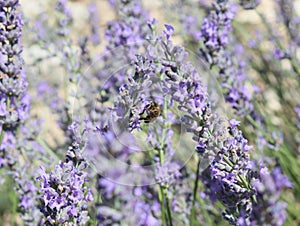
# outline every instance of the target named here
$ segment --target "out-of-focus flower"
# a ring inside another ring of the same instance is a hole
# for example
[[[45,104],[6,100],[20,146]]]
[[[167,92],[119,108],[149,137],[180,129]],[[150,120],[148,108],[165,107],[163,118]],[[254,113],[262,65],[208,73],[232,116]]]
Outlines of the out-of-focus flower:
[[[298,47],[300,44],[300,36],[298,31],[299,29],[300,21],[300,17],[298,16],[297,15],[297,10],[294,9],[298,8],[295,6],[295,2],[291,0],[277,0],[274,2],[276,2],[280,10],[280,12],[278,12],[281,16],[283,20],[284,24],[287,29],[289,35],[293,43],[294,42]]]
[[[101,40],[100,41],[99,26],[99,22],[100,24],[99,17],[99,12],[95,3],[91,3],[88,7],[89,13],[89,20],[91,28],[91,34],[89,38],[92,43],[95,44],[99,44]]]
[[[235,15],[236,11],[236,7],[230,4],[229,1],[218,0],[213,4],[213,8],[208,16],[209,17],[204,18],[201,30],[201,36],[208,51],[212,56],[218,53],[222,48],[228,44],[228,37],[232,29],[231,26],[231,22]]]
[[[21,42],[22,31],[23,25],[23,21],[21,13],[17,11],[19,4],[19,0],[9,1],[2,1],[0,3],[0,13],[1,17],[0,22],[0,44],[1,48],[0,55],[0,100],[1,104],[0,127],[1,132],[0,145],[0,167],[9,164],[10,166],[14,162],[11,151],[16,147],[16,140],[18,128],[23,124],[30,107],[29,97],[27,93],[27,84],[25,72],[23,68],[24,63],[21,55],[23,48]]]
[[[259,4],[260,4],[261,0],[240,0],[240,2],[239,0],[240,4],[244,9],[248,10],[256,8]]]
[[[170,38],[174,32],[174,27],[168,24],[165,24],[165,28],[167,29],[163,31],[166,36],[167,40],[171,39]]]
[[[286,219],[286,212],[287,204],[279,200],[283,189],[292,188],[292,185],[287,176],[282,173],[280,167],[276,166],[271,173],[268,168],[264,167],[260,167],[259,175],[258,179],[253,180],[253,185],[257,192],[257,201],[253,205],[253,211],[250,219],[251,223],[250,225],[272,225],[279,226],[283,225]]]
[[[22,214],[22,219],[24,220],[25,224],[29,226],[33,226],[41,224],[42,215],[38,207],[38,189],[36,186],[35,182],[31,176],[29,166],[24,167],[24,165],[22,169],[18,168],[18,169],[14,171],[14,177],[16,184],[15,189],[19,196],[19,203],[20,211]]]

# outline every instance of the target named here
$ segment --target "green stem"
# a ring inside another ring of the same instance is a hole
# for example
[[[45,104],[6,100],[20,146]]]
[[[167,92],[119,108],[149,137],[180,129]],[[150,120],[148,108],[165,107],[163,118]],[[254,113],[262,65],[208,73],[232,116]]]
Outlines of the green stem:
[[[38,143],[39,144],[46,150],[48,154],[55,158],[57,160],[59,160],[59,158],[55,153],[48,145],[43,139],[38,136],[36,139],[36,140]]]
[[[173,226],[172,219],[171,209],[170,207],[169,200],[167,192],[167,187],[163,186],[160,183],[159,185],[159,200],[161,204],[161,208],[163,220],[166,225],[171,226]],[[165,146],[166,128],[168,127],[164,126],[162,133],[161,142],[161,146],[159,151],[159,155],[160,165],[163,166],[164,162],[164,150]],[[164,108],[162,114],[164,118],[167,118],[167,109],[168,111],[167,104],[167,100],[165,96],[164,101]],[[165,206],[166,204],[166,208],[165,210]]]
[[[270,26],[262,14],[256,10],[254,11],[258,14],[262,21],[264,25],[270,34],[273,39],[274,39],[276,43],[282,51],[283,50],[285,49],[283,45],[281,43],[277,36],[275,35],[274,34]],[[299,77],[300,75],[300,68],[297,63],[294,59],[294,58],[290,57],[292,58],[289,58],[290,61],[293,69],[297,74]]]
[[[261,128],[258,124],[251,116],[247,115],[246,118],[256,129],[260,129],[259,130],[269,142],[272,142],[270,143],[274,142],[272,137],[263,130]]]
[[[203,215],[204,216],[206,225],[210,226],[214,226],[215,225],[212,219],[211,214],[209,214],[206,208],[207,205],[203,199],[199,196],[197,196],[196,199],[198,202],[202,211],[201,212]],[[219,213],[220,212],[215,212],[212,214],[218,215]],[[213,211],[212,209],[211,211]],[[192,226],[194,226],[193,224]]]
[[[166,213],[165,208],[164,201],[164,197],[163,190],[161,185],[159,185],[159,189],[158,196],[161,206],[161,212],[162,220],[164,225],[167,225]]]
[[[4,130],[3,125],[2,125],[0,137],[0,145],[1,147],[4,136],[4,132],[5,134]]]
[[[16,225],[17,212],[18,204],[18,199],[17,195],[13,192],[11,193],[12,199],[12,214],[13,216],[11,220],[11,225]]]
[[[197,161],[197,169],[196,171],[194,185],[193,194],[192,207],[190,217],[190,226],[193,226],[194,225],[195,215],[195,204],[197,197],[198,186],[199,176],[198,177],[200,170],[200,159],[197,155],[198,160]]]
[[[167,208],[167,212],[169,220],[169,226],[173,226],[172,220],[172,216],[170,204],[167,192],[165,195]],[[166,190],[165,191],[166,193]]]

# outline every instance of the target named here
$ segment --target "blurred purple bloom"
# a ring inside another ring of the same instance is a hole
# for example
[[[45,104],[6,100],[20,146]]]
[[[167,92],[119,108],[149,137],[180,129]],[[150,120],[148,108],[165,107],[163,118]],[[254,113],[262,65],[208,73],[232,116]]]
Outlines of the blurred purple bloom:
[[[96,4],[95,3],[91,3],[88,7],[89,13],[89,20],[91,28],[91,30],[90,41],[95,45],[100,43],[99,28],[99,12]]]
[[[163,25],[165,26],[166,30],[163,31],[166,36],[167,40],[171,39],[170,38],[174,32],[174,27],[168,24]]]
[[[298,118],[300,121],[300,105],[299,105],[295,107],[295,110]]]
[[[256,8],[259,4],[260,4],[261,0],[240,0],[240,4],[244,9],[248,10]]]
[[[213,10],[210,11],[208,17],[204,18],[201,30],[201,36],[208,51],[212,54],[219,52],[222,48],[228,44],[228,37],[232,29],[231,26],[231,22],[233,19],[237,8],[226,1],[217,0],[213,5]]]
[[[263,225],[268,224],[272,225],[279,226],[283,225],[286,219],[286,212],[287,204],[279,200],[283,189],[292,188],[292,185],[287,176],[283,175],[279,166],[276,166],[270,174],[269,170],[265,167],[260,167],[259,179],[253,180],[253,184],[257,192],[257,202],[253,206],[253,211],[250,219],[251,221],[251,225]]]
[[[38,190],[34,182],[31,177],[30,170],[28,166],[24,167],[24,165],[22,169],[17,169],[14,173],[14,178],[17,185],[15,189],[19,196],[19,203],[20,211],[22,214],[22,218],[24,221],[26,225],[33,225],[31,226],[40,225],[41,223],[42,215],[38,207]]]
[[[23,23],[22,14],[17,11],[19,4],[19,0],[1,1],[0,2],[0,13],[1,17],[0,22],[1,26],[0,31],[0,41],[1,45],[0,58],[0,75],[1,79],[0,86],[0,123],[2,136],[1,137],[1,142],[0,159],[1,165],[8,162],[12,163],[13,159],[11,155],[15,147],[15,137],[18,129],[24,122],[28,114],[30,106],[29,98],[27,94],[27,84],[25,72],[23,68],[23,60],[21,54],[23,50],[21,42]],[[9,158],[6,161],[5,158]]]

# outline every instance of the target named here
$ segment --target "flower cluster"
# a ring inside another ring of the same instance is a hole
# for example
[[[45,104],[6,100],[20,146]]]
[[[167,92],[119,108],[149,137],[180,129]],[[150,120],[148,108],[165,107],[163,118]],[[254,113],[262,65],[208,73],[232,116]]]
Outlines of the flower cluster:
[[[287,176],[283,174],[279,166],[276,166],[271,173],[267,167],[261,167],[259,173],[259,179],[254,180],[253,185],[257,192],[257,201],[254,205],[252,215],[250,219],[251,221],[251,225],[260,225],[266,223],[272,225],[283,225],[286,220],[286,212],[287,204],[279,200],[283,189],[292,188],[292,185]],[[240,219],[239,219],[240,224],[245,221]]]
[[[240,2],[239,0],[240,4],[244,9],[248,10],[253,9],[258,6],[261,2],[261,0],[240,0]]]
[[[27,89],[27,82],[23,67],[23,60],[21,55],[23,48],[21,42],[23,23],[22,14],[16,11],[20,1],[14,0],[16,1],[0,1],[0,44],[1,48],[0,59],[0,74],[1,72],[0,81],[0,118],[1,134],[0,143],[1,141],[0,167],[10,164],[14,161],[11,156],[11,152],[15,147],[17,129],[24,121],[30,106],[28,93],[26,93]]]
[[[118,4],[115,4],[115,7],[120,7],[120,11],[118,12],[121,17],[120,21],[112,21],[108,23],[108,28],[105,32],[105,36],[109,43],[109,48],[113,48],[121,46],[127,46],[134,49],[132,51],[128,51],[128,55],[125,57],[130,57],[130,54],[135,54],[134,47],[138,47],[145,39],[147,34],[147,27],[145,28],[141,26],[147,21],[148,16],[142,7],[139,1],[134,0],[128,1],[123,1],[117,0]]]
[[[295,5],[294,7],[294,2],[290,0],[277,0],[276,3],[277,3],[279,8],[280,8],[280,13],[283,19],[283,21],[291,38],[292,42],[299,46],[300,44],[300,37],[298,32],[297,31],[299,28],[300,23],[299,18],[300,20],[299,16],[296,16],[296,13],[298,13],[294,11]]]
[[[208,50],[208,54],[212,56],[216,55],[222,48],[228,44],[229,39],[229,35],[232,29],[231,26],[231,21],[233,20],[236,10],[236,8],[227,1],[220,0],[213,4],[213,10],[211,10],[208,17],[204,18],[201,30],[201,37],[203,38],[204,44]]]
[[[168,82],[168,87],[172,94],[173,100],[179,103],[179,109],[186,114],[183,120],[188,127],[188,131],[194,135],[193,139],[197,142],[195,150],[200,154],[200,158],[206,156],[203,154],[211,153],[212,162],[208,166],[204,172],[203,176],[205,185],[212,200],[218,200],[222,202],[226,208],[223,217],[233,223],[242,215],[249,218],[252,209],[251,207],[252,203],[251,198],[256,194],[250,183],[252,178],[251,166],[248,152],[252,149],[237,127],[238,123],[236,120],[230,120],[230,125],[228,133],[221,125],[223,121],[221,117],[211,112],[211,106],[214,104],[208,99],[208,94],[205,87],[202,83],[198,73],[191,64],[186,63],[181,59],[175,66],[175,72],[169,71]],[[178,50],[182,55],[186,55],[183,49],[179,50],[175,47],[169,44],[170,50],[166,52],[174,53],[175,61]],[[216,126],[214,122],[219,122],[220,126]]]
[[[105,63],[95,74],[99,80],[99,84],[97,88],[103,90],[105,94],[112,93],[118,93],[120,87],[123,83],[125,79],[125,75],[127,67],[144,44],[147,38],[151,37],[147,24],[149,17],[147,12],[142,7],[141,3],[135,0],[129,1],[122,1],[118,0],[111,3],[117,10],[118,19],[114,21],[110,21],[105,32],[105,38],[107,41],[106,50],[102,57]],[[102,100],[108,101],[108,95],[103,94]]]
[[[83,170],[88,166],[81,155],[78,144],[74,143],[69,149],[66,156],[66,160],[64,162],[60,162],[55,166],[54,170],[49,173],[48,174],[44,168],[41,168],[39,179],[40,180],[41,204],[41,211],[44,215],[47,223],[56,225],[58,224],[79,225],[85,225],[89,218],[87,208],[88,202],[94,201],[91,191],[86,187],[87,177],[87,173]]]
[[[17,185],[15,189],[20,197],[19,204],[22,214],[22,218],[26,224],[27,225],[32,225],[32,226],[41,224],[42,219],[42,215],[38,207],[38,189],[32,178],[29,178],[28,170],[29,172],[30,170],[28,166],[27,166],[22,169],[20,169],[14,172],[14,178]]]
[[[249,114],[254,114],[253,111],[254,111],[253,100],[252,94],[246,84],[247,80],[247,77],[245,73],[246,67],[246,62],[242,58],[238,58],[243,54],[243,48],[241,45],[237,45],[235,49],[231,51],[229,50],[220,52],[220,56],[218,60],[217,66],[219,71],[219,78],[224,91],[222,92],[224,93],[226,102],[230,104],[231,108],[235,111],[236,115],[241,116],[245,116]],[[255,86],[251,88],[256,92],[259,90],[255,90]]]
[[[212,6],[214,6],[209,15],[204,19],[201,30],[201,35],[205,48],[206,49],[200,48],[202,54],[210,65],[210,67],[216,65],[218,72],[218,77],[224,90],[225,99],[235,111],[238,116],[244,116],[253,112],[253,108],[252,97],[248,87],[246,85],[247,76],[245,74],[245,61],[242,60],[243,47],[240,45],[235,45],[236,41],[230,34],[232,29],[231,24],[237,10],[235,5],[233,5],[227,1],[218,1]],[[235,48],[230,49],[228,44],[232,44]]]
[[[98,189],[102,192],[103,196],[103,203],[99,205],[98,209],[99,213],[98,217],[99,225],[104,226],[108,225],[119,224],[125,219],[129,224],[134,225],[147,225],[156,226],[160,225],[159,216],[160,218],[160,205],[154,192],[151,188],[147,186],[139,187],[132,187],[129,194],[127,189],[127,191],[123,190],[118,187],[113,183],[105,179],[101,179],[103,180],[99,180],[99,185]],[[120,205],[114,207],[112,204],[112,200],[116,200]],[[150,199],[151,201],[146,201],[146,199]]]
[[[212,200],[220,200],[226,208],[225,212],[223,212],[224,217],[232,224],[236,224],[240,217],[247,219],[250,217],[252,209],[252,199],[254,198],[255,192],[254,188],[251,186],[251,182],[254,177],[253,171],[249,157],[249,151],[251,151],[251,147],[249,146],[247,141],[237,127],[238,123],[236,120],[230,120],[230,126],[228,127],[229,133],[225,139],[219,145],[216,156],[204,174],[204,183],[208,188],[208,193]]]

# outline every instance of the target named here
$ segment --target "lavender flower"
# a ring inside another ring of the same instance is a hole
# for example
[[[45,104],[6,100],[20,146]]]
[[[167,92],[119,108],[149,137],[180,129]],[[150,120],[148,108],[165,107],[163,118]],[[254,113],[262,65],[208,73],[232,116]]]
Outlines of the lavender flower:
[[[89,202],[93,201],[93,197],[90,189],[86,186],[87,178],[87,173],[83,170],[88,166],[82,156],[78,144],[74,143],[69,149],[66,156],[66,160],[57,164],[52,172],[48,173],[46,171],[42,166],[39,179],[40,180],[41,194],[41,211],[45,217],[45,223],[48,223],[56,225],[60,224],[81,225],[85,225],[89,219],[87,208]]]
[[[24,167],[21,169],[18,168],[14,173],[14,179],[17,185],[15,189],[19,196],[19,205],[20,211],[22,214],[22,220],[23,218],[25,224],[33,226],[42,224],[41,223],[42,217],[42,215],[38,207],[38,189],[30,173],[29,173],[32,169],[31,170],[29,166]]]
[[[105,63],[96,74],[96,76],[99,80],[99,89],[105,89],[107,93],[118,92],[121,85],[122,85],[125,78],[126,68],[123,67],[127,65],[135,58],[135,55],[145,43],[147,38],[151,38],[151,34],[147,24],[149,17],[147,12],[143,8],[140,2],[135,0],[129,1],[121,1],[119,0],[113,3],[119,19],[114,21],[110,21],[106,30],[105,31],[105,37],[108,43],[106,47],[107,51],[102,55]],[[106,81],[105,85],[102,81]]]
[[[98,188],[102,195],[102,203],[98,207],[99,215],[98,217],[99,225],[103,226],[124,223],[122,224],[136,225],[140,226],[144,225],[155,226],[160,225],[159,217],[160,205],[157,200],[158,198],[155,191],[149,186],[133,187],[127,187],[125,190],[122,186],[114,184],[114,182],[102,178],[99,182],[99,186]],[[117,205],[113,205],[114,201]]]
[[[247,140],[243,137],[241,131],[237,129],[238,122],[234,120],[230,120],[229,135],[218,146],[216,152],[216,157],[203,174],[204,179],[204,183],[208,190],[207,191],[212,200],[220,200],[226,209],[223,213],[224,218],[228,220],[231,224],[236,224],[240,217],[247,219],[250,217],[252,209],[252,203],[253,195],[255,195],[255,189],[250,185],[254,174],[251,168],[251,162],[249,158],[249,152],[252,148],[247,144]]]
[[[280,12],[283,19],[284,24],[286,27],[290,37],[292,41],[293,42],[297,45],[299,46],[300,44],[300,37],[297,31],[299,29],[300,19],[298,15],[297,17],[297,12],[295,12],[295,6],[293,1],[289,0],[277,0],[276,3],[277,3],[279,8],[280,8]]]
[[[173,62],[165,63],[162,58],[157,57],[154,62],[162,61],[163,66],[165,67],[166,75],[164,83],[166,94],[171,94],[173,102],[179,103],[178,109],[185,114],[181,121],[187,126],[187,131],[193,134],[193,140],[197,142],[195,149],[199,154],[199,158],[204,158],[206,153],[210,154],[210,158],[213,162],[208,162],[207,167],[202,176],[206,189],[212,200],[218,200],[222,202],[225,207],[224,216],[229,222],[234,223],[242,216],[249,219],[252,209],[252,200],[255,194],[255,190],[250,183],[253,177],[253,173],[251,169],[251,164],[248,153],[251,149],[247,141],[237,127],[239,123],[235,120],[230,120],[229,132],[224,125],[224,120],[210,109],[213,104],[209,98],[206,88],[202,83],[200,76],[192,65],[184,60],[187,53],[181,47],[172,45],[171,41],[167,37],[167,41],[162,38],[155,47],[165,53],[167,59],[173,59]]]
[[[271,153],[292,163],[283,165],[283,169],[290,173],[297,183],[297,161],[288,155],[288,142],[282,143],[289,124],[271,134],[267,131],[268,123],[254,109],[252,93],[248,89],[248,79],[245,72],[249,64],[244,57],[244,49],[230,32],[236,9],[228,0],[216,0],[199,30],[200,21],[189,16],[184,17],[190,46],[194,48],[199,42],[203,59],[197,59],[197,67],[188,61],[189,53],[181,46],[172,43],[173,36],[179,33],[172,25],[166,24],[163,32],[157,33],[157,21],[149,17],[138,0],[109,0],[116,13],[116,19],[108,23],[105,33],[107,44],[105,53],[92,65],[93,58],[88,48],[90,42],[99,43],[97,20],[93,6],[89,6],[92,34],[79,38],[77,44],[70,38],[72,15],[67,6],[67,0],[57,0],[54,26],[41,31],[39,44],[46,50],[53,51],[65,69],[69,82],[67,87],[53,86],[43,82],[38,87],[38,95],[44,97],[51,108],[60,115],[59,124],[68,140],[63,145],[70,145],[64,161],[59,161],[51,171],[46,170],[57,158],[39,135],[39,121],[30,124],[28,120],[29,101],[22,58],[20,41],[23,22],[17,10],[18,0],[0,1],[0,41],[1,45],[0,64],[0,168],[8,165],[15,181],[14,188],[19,199],[19,210],[25,225],[84,225],[94,223],[101,225],[135,225],[139,226],[217,224],[222,220],[217,213],[222,212],[223,218],[233,225],[283,225],[287,218],[287,204],[279,199],[285,189],[294,187],[278,165],[270,167],[272,160],[261,161],[259,165],[250,159],[250,155],[261,158],[261,154],[250,146],[252,131],[261,143],[257,148],[277,150]],[[246,137],[239,128],[240,122],[223,116],[216,100],[210,93],[203,78],[212,71],[216,71],[226,99],[237,116],[249,121],[256,131],[244,124]],[[292,18],[288,13],[292,4],[287,0],[278,0],[281,4],[282,15],[294,47],[297,39]],[[274,53],[283,64],[290,60],[294,69],[293,52],[279,46]],[[97,182],[98,197],[96,201],[87,183],[94,178]],[[240,0],[240,4],[246,9],[255,8],[259,1]],[[101,175],[88,174],[87,164],[88,160]],[[60,98],[56,93],[66,87],[65,98]],[[96,70],[84,70],[86,66],[95,65]],[[297,120],[300,121],[300,107],[296,107]],[[293,97],[282,93],[282,99]],[[89,208],[92,200],[97,208]],[[89,213],[89,209],[95,209],[98,213]],[[268,78],[268,69],[262,73]],[[290,208],[291,213],[296,215],[297,211]],[[77,102],[71,107],[70,99]],[[294,78],[287,80],[291,86]],[[80,147],[85,147],[85,157]],[[200,2],[205,5],[205,10],[209,9],[204,1]],[[207,62],[212,70],[207,70]],[[296,185],[294,195],[298,194]],[[44,19],[40,25],[48,21]],[[273,80],[281,79],[274,76]]]
[[[130,1],[126,2],[118,0],[118,6],[120,11],[117,11],[121,17],[119,21],[112,21],[108,24],[108,28],[105,32],[105,36],[109,44],[108,48],[114,48],[120,46],[128,47],[133,49],[128,51],[129,55],[125,57],[130,57],[130,54],[135,54],[136,47],[138,47],[141,42],[145,41],[145,36],[146,38],[148,28],[140,25],[146,25],[147,19],[149,18],[147,14],[144,10],[140,2],[135,0]]]
[[[201,36],[203,40],[205,48],[201,48],[200,51],[210,65],[210,67],[216,66],[219,74],[218,78],[224,90],[225,99],[235,111],[238,116],[244,116],[251,113],[253,110],[252,96],[245,84],[247,80],[245,74],[245,62],[241,60],[240,56],[242,56],[243,50],[241,45],[233,44],[237,42],[234,38],[229,36],[230,32],[232,31],[231,24],[236,11],[236,7],[227,1],[217,1],[213,6],[213,10],[211,10],[209,15],[204,19],[201,31]],[[236,47],[233,49],[229,49],[229,44],[232,44]]]
[[[62,14],[62,17],[57,21],[59,30],[57,31],[58,35],[65,36],[67,36],[69,33],[69,26],[72,22],[73,18],[72,17],[71,11],[68,8],[66,4],[67,4],[67,1],[65,0],[58,0],[58,2],[56,6],[55,5],[56,10]]]
[[[22,16],[17,10],[19,4],[18,0],[12,1],[0,1],[0,24],[1,22],[0,35],[1,50],[0,59],[0,71],[1,75],[0,82],[0,93],[1,111],[0,118],[1,132],[0,141],[1,145],[0,147],[1,151],[0,156],[0,167],[8,164],[10,165],[14,163],[10,152],[15,148],[16,137],[18,128],[25,120],[30,106],[29,97],[26,92],[27,90],[27,85],[25,73],[23,66],[23,60],[21,56],[22,50],[21,40],[23,23]]]
[[[206,18],[204,18],[201,30],[201,37],[203,38],[204,44],[207,49],[209,54],[212,56],[216,55],[222,48],[228,44],[228,37],[232,29],[231,26],[231,22],[234,17],[236,10],[235,6],[230,5],[226,0],[225,1],[221,0],[217,0],[213,5],[213,10],[211,10],[209,16]]]
[[[247,10],[252,9],[253,9],[259,5],[261,1],[262,0],[240,0],[240,4],[243,8]]]
[[[220,51],[218,60],[217,67],[219,71],[219,79],[223,88],[223,93],[225,94],[225,98],[226,102],[230,104],[231,108],[235,110],[235,114],[239,116],[245,116],[248,114],[254,114],[254,108],[253,104],[252,95],[249,90],[250,89],[246,86],[247,78],[245,73],[246,67],[246,62],[242,60],[242,54],[244,50],[241,45],[235,45],[235,49],[230,51],[231,50],[225,51]]]
[[[19,211],[23,220],[25,225],[40,225],[42,221],[42,215],[38,206],[38,187],[35,179],[37,176],[36,174],[39,163],[42,162],[46,165],[50,165],[55,159],[50,153],[46,152],[45,148],[38,143],[41,127],[40,129],[41,121],[39,120],[26,120],[25,125],[20,126],[20,133],[18,137],[17,144],[17,151],[14,158],[18,160],[18,163],[11,166],[11,172],[14,178],[15,183],[14,188],[17,193],[19,200]],[[33,160],[35,161],[28,161]]]
[[[95,3],[91,3],[88,7],[89,13],[89,20],[91,28],[91,33],[90,38],[89,38],[91,42],[95,45],[95,44],[99,44],[101,40],[100,41],[99,32],[99,12]]]
[[[253,182],[254,187],[257,192],[257,202],[254,203],[253,207],[253,211],[250,220],[252,225],[272,225],[279,226],[283,225],[286,219],[286,214],[285,212],[287,205],[286,203],[279,200],[281,194],[284,189],[288,188],[292,188],[292,185],[288,178],[282,173],[280,167],[276,166],[271,173],[266,167],[261,167],[259,174],[259,179],[255,179]],[[239,218],[239,222],[243,222],[243,220]],[[239,225],[245,225],[241,224]]]

